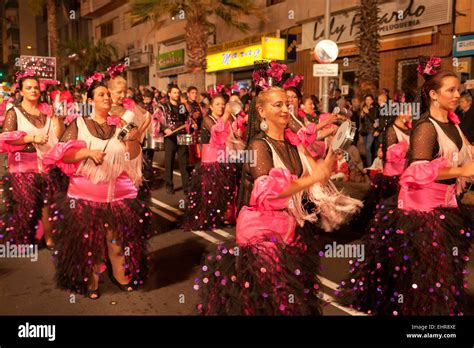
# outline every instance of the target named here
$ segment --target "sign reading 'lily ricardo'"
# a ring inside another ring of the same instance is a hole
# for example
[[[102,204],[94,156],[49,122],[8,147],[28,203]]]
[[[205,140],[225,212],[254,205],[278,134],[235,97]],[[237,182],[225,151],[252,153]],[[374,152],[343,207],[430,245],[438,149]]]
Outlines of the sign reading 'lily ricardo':
[[[453,4],[452,0],[430,0],[428,5],[425,0],[401,0],[399,1],[391,1],[385,2],[379,5],[380,12],[378,16],[379,26],[379,34],[383,36],[425,28],[443,24],[450,23],[452,18],[452,12]],[[330,16],[330,39],[339,44],[344,43],[353,42],[357,36],[360,20],[355,7]],[[302,24],[302,50],[313,48],[319,40],[324,39],[324,19],[321,15],[318,19],[308,22]]]

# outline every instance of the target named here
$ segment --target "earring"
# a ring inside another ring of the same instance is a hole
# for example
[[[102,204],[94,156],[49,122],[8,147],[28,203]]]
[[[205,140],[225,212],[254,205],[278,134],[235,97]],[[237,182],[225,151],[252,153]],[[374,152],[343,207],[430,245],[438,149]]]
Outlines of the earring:
[[[436,108],[439,108],[439,102],[436,100],[434,100],[434,103],[433,103]]]
[[[268,130],[268,125],[265,119],[263,119],[260,124],[260,129],[265,132],[266,131]]]

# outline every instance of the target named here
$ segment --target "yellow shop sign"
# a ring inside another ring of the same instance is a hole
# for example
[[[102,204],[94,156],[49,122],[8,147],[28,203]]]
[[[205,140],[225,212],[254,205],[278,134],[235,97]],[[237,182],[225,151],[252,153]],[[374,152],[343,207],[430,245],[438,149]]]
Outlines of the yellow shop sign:
[[[276,38],[262,37],[262,43],[217,53],[208,55],[207,58],[207,67],[206,72],[211,72],[239,68],[253,65],[255,60],[260,60],[264,59],[273,60],[285,60],[285,40]]]

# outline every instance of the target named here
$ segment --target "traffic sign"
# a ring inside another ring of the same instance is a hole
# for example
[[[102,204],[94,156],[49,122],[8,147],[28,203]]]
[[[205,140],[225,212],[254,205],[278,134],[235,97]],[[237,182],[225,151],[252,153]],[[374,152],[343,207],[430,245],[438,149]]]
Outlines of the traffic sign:
[[[338,76],[338,64],[314,64],[313,67],[313,76],[315,77],[334,76]]]

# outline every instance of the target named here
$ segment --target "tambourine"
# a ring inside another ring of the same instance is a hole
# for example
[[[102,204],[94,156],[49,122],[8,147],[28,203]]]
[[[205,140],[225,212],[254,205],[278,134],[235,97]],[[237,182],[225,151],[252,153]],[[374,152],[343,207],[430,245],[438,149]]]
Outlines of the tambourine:
[[[231,101],[230,103],[229,101],[230,108],[231,106],[231,111],[232,115],[236,116],[237,115],[243,110],[242,105],[241,103],[235,101]]]
[[[125,141],[126,138],[133,128],[138,128],[137,125],[132,122],[124,126],[120,131],[117,137],[119,141]]]
[[[356,134],[357,129],[354,122],[346,121],[341,124],[332,141],[332,147],[333,151],[340,150],[346,151],[353,142]]]

